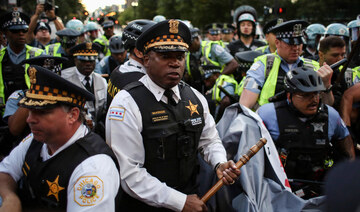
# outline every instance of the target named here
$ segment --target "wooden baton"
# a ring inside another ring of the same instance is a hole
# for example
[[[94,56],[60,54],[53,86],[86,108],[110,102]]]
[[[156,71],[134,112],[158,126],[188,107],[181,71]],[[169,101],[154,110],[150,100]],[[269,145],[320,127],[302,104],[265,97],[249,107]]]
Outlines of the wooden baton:
[[[264,138],[261,138],[258,142],[249,149],[247,153],[243,155],[235,165],[239,169],[250,160],[252,156],[256,154],[267,142],[268,141]],[[221,179],[219,179],[217,183],[200,199],[205,203],[223,186],[223,180]]]

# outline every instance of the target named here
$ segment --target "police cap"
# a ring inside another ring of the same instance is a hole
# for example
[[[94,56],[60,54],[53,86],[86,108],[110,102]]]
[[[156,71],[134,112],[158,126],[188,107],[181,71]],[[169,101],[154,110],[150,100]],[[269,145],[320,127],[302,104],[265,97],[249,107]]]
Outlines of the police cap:
[[[36,34],[39,30],[44,29],[49,31],[49,34],[51,34],[51,29],[49,25],[49,24],[46,23],[41,21],[42,22],[38,22],[34,31],[35,36]]]
[[[303,38],[303,31],[306,27],[308,24],[308,22],[300,20],[292,20],[290,21],[284,22],[272,28],[271,32],[275,33],[276,34],[276,38],[283,41],[288,44],[293,45],[297,45],[302,44],[304,43]]]
[[[212,35],[219,35],[221,32],[222,25],[217,23],[211,23],[213,24],[209,24],[205,26],[205,30],[208,31],[206,32]]]
[[[29,28],[28,25],[30,22],[30,18],[25,14],[17,10],[17,8],[13,8],[15,9],[11,12],[7,13],[0,17],[0,25],[2,30],[6,30],[7,29],[12,30],[27,29]]]
[[[77,59],[82,60],[90,61],[98,59],[97,58],[98,54],[101,50],[101,46],[99,44],[90,42],[85,42],[75,46],[70,49],[70,54],[77,57]]]
[[[178,20],[170,19],[171,20],[166,20],[158,23],[154,25],[140,35],[136,43],[136,48],[140,51],[145,53],[151,50],[158,52],[181,51],[187,51],[189,46],[191,43],[191,34],[189,28],[182,22]]]
[[[207,79],[215,73],[221,73],[221,68],[219,66],[209,65],[201,65],[201,68],[204,74],[204,79]]]
[[[224,34],[229,34],[235,31],[235,27],[231,24],[227,23],[224,23],[222,26],[221,32]]]
[[[263,30],[264,34],[267,34],[273,31],[270,31],[276,26],[281,24],[285,21],[281,18],[277,18],[272,20],[271,20],[264,25]]]
[[[39,55],[41,56],[34,57],[29,59],[23,60],[21,64],[27,64],[41,66],[54,72],[60,75],[61,67],[60,65],[65,62],[69,60],[68,59],[64,57],[59,57],[47,55]]]
[[[110,21],[105,21],[101,24],[103,28],[107,28],[112,27],[114,26],[114,22],[109,20]]]
[[[31,85],[29,90],[25,93],[25,97],[19,102],[19,106],[27,108],[40,109],[53,108],[61,104],[65,104],[77,107],[84,109],[86,101],[94,101],[94,95],[82,88],[74,84],[49,70],[45,68],[39,66],[33,65],[28,69],[28,73],[30,80]]]

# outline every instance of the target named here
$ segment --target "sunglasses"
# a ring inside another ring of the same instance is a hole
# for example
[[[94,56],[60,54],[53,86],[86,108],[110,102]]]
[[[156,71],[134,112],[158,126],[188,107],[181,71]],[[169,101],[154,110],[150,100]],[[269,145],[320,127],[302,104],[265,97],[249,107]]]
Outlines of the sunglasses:
[[[28,31],[28,29],[9,29],[10,32],[16,34],[22,32],[23,33],[27,33]]]
[[[104,27],[103,30],[105,31],[113,28],[111,27]]]

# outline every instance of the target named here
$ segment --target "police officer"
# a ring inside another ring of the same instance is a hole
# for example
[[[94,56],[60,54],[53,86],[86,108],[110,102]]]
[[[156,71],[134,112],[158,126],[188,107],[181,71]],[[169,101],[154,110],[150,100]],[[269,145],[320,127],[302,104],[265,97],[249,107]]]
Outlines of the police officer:
[[[0,18],[0,25],[6,36],[8,41],[8,46],[0,50],[0,74],[2,78],[0,82],[0,105],[5,106],[5,101],[15,90],[25,89],[29,88],[30,84],[29,77],[26,71],[28,69],[28,65],[25,66],[25,68],[20,64],[23,60],[38,56],[42,54],[43,50],[33,47],[26,45],[26,41],[25,36],[28,30],[29,17],[24,14],[20,12],[15,8],[13,12],[7,13]],[[3,114],[3,108],[1,111]]]
[[[303,53],[302,54],[303,57],[306,58],[318,61],[319,58],[317,49],[318,47],[321,36],[324,34],[326,29],[325,28],[322,24],[314,23],[316,24],[312,24],[307,27],[304,34],[305,35],[306,43],[306,48],[305,48]]]
[[[325,86],[320,76],[310,68],[303,67],[299,67],[287,72],[284,82],[287,99],[282,101],[263,105],[259,108],[258,113],[264,122],[270,133],[276,145],[286,173],[289,178],[296,179],[318,181],[322,180],[327,169],[331,167],[334,159],[332,152],[336,150],[342,153],[347,157],[351,158],[355,158],[353,143],[348,131],[344,123],[336,110],[330,106],[320,102],[320,92],[325,91]],[[297,193],[298,189],[303,188],[305,195],[303,198],[308,198],[312,195],[307,193],[305,188],[301,186],[298,188],[294,182],[292,189]],[[314,190],[316,193],[320,190]]]
[[[349,42],[350,37],[349,39],[350,34],[348,29],[346,25],[339,23],[331,23],[333,24],[329,24],[326,28],[326,30],[324,34],[324,37],[333,36],[337,36],[344,40],[346,44],[347,53],[351,52],[350,51]]]
[[[189,52],[186,56],[186,67],[188,75],[196,75],[197,69],[202,65],[209,65],[218,66],[223,74],[227,74],[229,75],[235,72],[238,65],[235,59],[220,45],[218,41],[202,41],[196,29],[191,29],[193,36],[191,44],[189,48]],[[194,80],[198,80],[195,77]]]
[[[60,57],[64,57],[68,59],[68,61],[62,64],[62,69],[66,69],[75,66],[74,61],[70,53],[70,49],[76,45],[78,41],[78,37],[80,34],[79,32],[73,29],[70,29],[66,28],[64,29],[56,32],[56,34],[59,38],[60,42],[52,44],[49,45],[45,47],[45,53],[48,55]]]
[[[99,74],[94,72],[97,57],[101,49],[100,45],[94,43],[88,42],[84,42],[86,43],[79,44],[73,47],[70,52],[74,59],[75,66],[62,71],[62,77],[68,80],[78,86],[82,88],[87,90],[95,95],[95,101],[86,101],[86,106],[88,114],[90,114],[93,125],[95,127],[102,116],[104,112],[105,114],[107,87],[107,83],[105,79]],[[93,129],[98,131],[98,128]],[[102,133],[101,136],[105,136]]]
[[[129,60],[122,65],[117,67],[111,74],[108,84],[107,97],[107,108],[109,108],[111,102],[115,95],[124,87],[131,82],[136,81],[146,74],[145,66],[144,68],[143,63],[143,54],[136,48],[135,44],[137,39],[142,33],[156,23],[150,20],[143,19],[139,19],[131,22],[125,27],[123,34],[122,40],[124,47],[129,53]]]
[[[266,42],[267,40],[267,45],[259,47],[254,51],[259,51],[264,54],[274,53],[276,50],[275,39],[276,41],[276,35],[272,30],[275,26],[280,24],[283,23],[283,19],[279,18],[276,18],[266,23],[263,28],[263,33],[264,31]]]
[[[104,32],[104,36],[103,34],[100,38],[98,38],[93,41],[94,43],[98,43],[102,48],[102,52],[99,56],[99,59],[101,59],[105,56],[110,56],[111,54],[109,47],[109,40],[114,34],[114,21],[112,20],[105,20],[101,25]]]
[[[239,90],[240,95],[240,104],[241,104],[249,108],[257,107],[256,104],[261,105],[268,103],[268,99],[283,90],[283,80],[286,72],[297,67],[307,66],[318,71],[322,78],[326,87],[330,89],[332,69],[328,65],[324,65],[320,70],[317,62],[299,57],[299,56],[302,51],[303,37],[302,30],[307,23],[299,20],[291,20],[293,21],[288,21],[276,26],[272,29],[276,35],[276,39],[275,41],[277,49],[276,53],[264,55],[257,58],[247,73],[246,77]],[[334,100],[330,90],[324,97],[328,103]]]
[[[197,151],[216,169],[217,175],[226,184],[234,183],[240,172],[234,165],[232,161],[226,162],[226,154],[215,128],[215,123],[210,114],[205,98],[198,92],[181,81],[185,64],[185,52],[190,44],[191,36],[189,29],[185,24],[177,20],[167,20],[156,24],[140,35],[136,43],[136,48],[144,53],[144,64],[147,74],[138,81],[130,84],[116,95],[108,111],[106,123],[106,141],[116,153],[120,166],[120,172],[122,189],[126,192],[121,203],[125,211],[166,211],[170,210],[181,211],[206,211],[206,206],[195,194],[196,190],[195,186],[197,170]]]
[[[350,34],[350,50],[352,50],[356,42],[359,38],[360,34],[360,19],[355,20],[351,21],[350,21],[347,26]],[[359,70],[360,72],[360,50],[359,50],[353,54],[355,54],[355,55],[352,60],[349,64],[349,67],[354,68],[354,72],[355,71],[360,75]]]
[[[125,61],[127,57],[127,52],[124,47],[121,36],[117,35],[115,35],[110,38],[109,43],[109,47],[111,54],[110,56],[106,56],[98,63],[97,63],[94,71],[97,73],[102,74],[107,78],[108,78],[114,69],[120,65],[122,65]]]
[[[29,70],[31,85],[30,90],[26,92],[25,96],[20,102],[20,106],[28,108],[30,112],[27,121],[32,133],[28,136],[15,148],[11,154],[0,163],[0,194],[3,200],[1,208],[7,211],[20,211],[23,204],[24,209],[44,210],[49,211],[53,210],[80,211],[115,211],[115,198],[119,190],[119,177],[115,155],[102,139],[97,135],[89,131],[83,123],[85,102],[93,100],[94,96],[85,90],[75,85],[46,69],[39,66],[31,66]],[[16,192],[16,184],[21,178],[23,186],[18,198]]]
[[[219,45],[220,43],[222,46],[221,37],[221,28],[222,28],[221,24],[216,23],[212,23],[205,26],[206,36],[206,40],[213,41],[219,41]],[[224,45],[223,47],[225,47]]]
[[[153,17],[153,21],[156,23],[166,20],[166,17],[162,15],[157,15]]]
[[[255,39],[256,25],[256,13],[255,9],[250,6],[245,6],[245,5],[236,9],[236,10],[234,14],[234,22],[236,23],[237,31],[237,32],[239,39],[230,43],[227,47],[228,51],[229,49],[230,54],[234,56],[237,52],[252,50],[254,50],[261,46],[267,45],[265,43],[259,40]]]
[[[36,47],[41,49],[45,49],[45,46],[58,42],[57,41],[56,39],[51,39],[50,35],[51,33],[51,29],[49,25],[47,23],[43,22],[38,22],[35,29],[32,34],[30,31],[27,33],[27,37],[29,37],[29,35],[32,35],[32,42],[28,42],[30,46]]]

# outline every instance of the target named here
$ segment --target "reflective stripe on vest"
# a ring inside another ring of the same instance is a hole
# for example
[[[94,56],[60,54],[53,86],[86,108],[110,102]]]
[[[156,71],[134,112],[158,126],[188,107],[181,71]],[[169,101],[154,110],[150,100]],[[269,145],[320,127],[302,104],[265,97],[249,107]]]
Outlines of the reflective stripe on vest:
[[[221,67],[221,72],[222,72],[225,66],[225,64],[222,66],[220,66],[220,63],[213,60],[211,60],[210,56],[211,48],[213,44],[217,44],[221,46],[220,42],[216,41],[202,41],[201,44],[201,48],[202,56],[204,60],[202,63],[202,65],[207,65],[211,64],[216,66]]]
[[[54,43],[56,44],[51,44],[46,46],[45,49],[45,53],[48,55],[59,57],[61,57],[61,53],[58,53],[58,51],[61,46],[61,44],[59,43]]]

